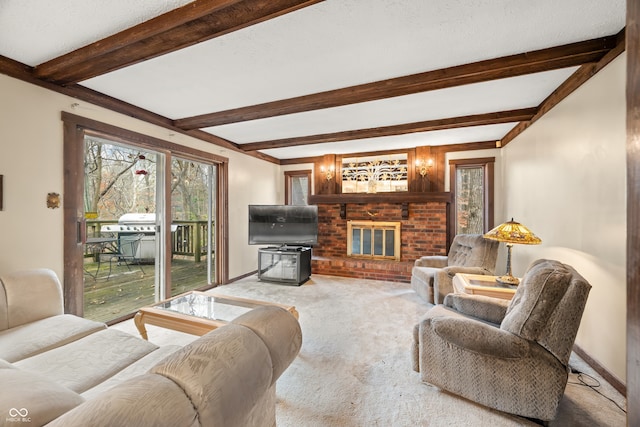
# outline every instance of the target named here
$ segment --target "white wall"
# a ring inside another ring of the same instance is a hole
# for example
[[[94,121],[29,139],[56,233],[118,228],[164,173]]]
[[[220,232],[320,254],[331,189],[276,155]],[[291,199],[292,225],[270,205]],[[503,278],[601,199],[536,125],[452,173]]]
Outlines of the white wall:
[[[556,259],[572,265],[591,283],[592,288],[576,342],[584,350],[624,382],[626,377],[626,275],[626,164],[625,155],[626,133],[625,125],[626,111],[625,99],[626,55],[621,55],[604,69],[501,150],[502,180],[504,208],[501,216],[497,215],[496,222],[512,218],[527,226],[543,240],[540,246],[515,245],[513,249],[513,274],[521,276],[531,261],[540,258]]]
[[[69,112],[176,143],[229,158],[229,210],[230,232],[229,277],[234,278],[257,269],[257,250],[247,244],[247,205],[253,203],[278,203],[278,184],[280,173],[278,166],[202,141],[110,111],[0,74],[0,174],[4,176],[4,210],[0,212],[0,274],[23,269],[38,267],[52,268],[61,278],[63,271],[63,209],[46,209],[46,195],[50,192],[61,193],[64,207],[63,180],[63,130],[61,111]]]
[[[248,204],[279,204],[281,198],[279,166],[274,164],[241,154],[235,153],[229,156],[229,251],[229,277],[232,279],[256,270],[258,261],[258,247],[248,245]]]

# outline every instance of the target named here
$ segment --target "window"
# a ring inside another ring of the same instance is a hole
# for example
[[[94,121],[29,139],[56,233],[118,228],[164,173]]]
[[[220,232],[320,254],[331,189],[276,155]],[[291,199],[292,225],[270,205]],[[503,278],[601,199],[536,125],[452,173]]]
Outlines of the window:
[[[298,171],[285,171],[285,204],[290,205],[308,205],[308,198],[311,192],[311,170],[302,170]]]
[[[372,156],[356,158],[344,158],[342,162],[342,193],[370,193],[385,192],[408,191],[408,184],[407,153],[402,154],[397,154],[387,155],[383,157],[379,156]]]
[[[455,234],[483,234],[493,227],[493,174],[494,158],[450,160],[450,188],[454,195],[453,223],[455,228]]]

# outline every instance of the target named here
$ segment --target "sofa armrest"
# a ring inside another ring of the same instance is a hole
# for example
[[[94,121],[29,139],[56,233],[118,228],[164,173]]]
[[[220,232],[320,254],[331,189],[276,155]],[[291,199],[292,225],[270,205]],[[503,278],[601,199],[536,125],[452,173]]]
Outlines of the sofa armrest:
[[[273,306],[261,306],[237,318],[231,323],[209,333],[170,356],[149,371],[169,378],[181,387],[199,413],[198,417],[202,425],[239,426],[246,423],[245,417],[250,413],[254,403],[267,393],[276,380],[298,354],[301,344],[301,334],[298,322],[292,314],[282,308]]]
[[[447,256],[425,256],[420,258],[415,261],[414,266],[423,267],[442,268],[447,266],[448,258]]]
[[[269,351],[273,367],[272,379],[271,383],[273,384],[293,361],[299,352],[302,344],[302,332],[298,321],[291,313],[281,307],[271,306],[264,306],[246,313],[232,321],[233,324],[242,325],[250,329],[258,336],[262,339]]]
[[[50,422],[46,427],[90,426],[95,427],[131,426],[176,427],[174,426],[197,427],[203,426],[198,419],[198,413],[185,394],[176,383],[160,375],[144,374],[130,379],[79,405]]]
[[[506,313],[507,308],[511,301],[481,295],[463,294],[447,294],[444,299],[444,305],[466,315],[470,316],[492,323],[499,325],[502,321]]]
[[[500,358],[515,359],[524,357],[529,354],[529,342],[521,337],[491,325],[466,318],[439,317],[430,319],[430,326],[437,335],[448,343],[470,352],[494,358]]]
[[[5,321],[0,320],[0,330],[11,328],[49,317],[64,314],[62,288],[57,276],[51,269],[34,269],[4,275],[0,279],[4,289],[6,306],[0,307],[0,319],[4,314]]]

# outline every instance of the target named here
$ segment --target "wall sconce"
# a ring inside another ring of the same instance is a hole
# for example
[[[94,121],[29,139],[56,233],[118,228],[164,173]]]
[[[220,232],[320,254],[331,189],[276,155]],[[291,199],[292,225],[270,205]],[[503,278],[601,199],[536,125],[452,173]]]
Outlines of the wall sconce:
[[[335,169],[334,166],[330,166],[329,168],[325,168],[325,166],[321,166],[320,171],[324,174],[327,181],[329,181],[333,178]]]
[[[418,169],[418,173],[424,178],[429,172],[433,165],[433,161],[430,157],[426,162],[425,159],[417,159],[416,162],[416,166]]]

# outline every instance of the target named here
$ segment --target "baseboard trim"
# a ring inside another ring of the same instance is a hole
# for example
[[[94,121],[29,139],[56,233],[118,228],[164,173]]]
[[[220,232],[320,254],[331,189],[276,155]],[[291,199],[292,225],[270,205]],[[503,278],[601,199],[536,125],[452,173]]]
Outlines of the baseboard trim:
[[[613,374],[609,371],[577,345],[574,345],[573,350],[576,354],[580,357],[593,369],[618,391],[620,393],[626,397],[627,395],[627,389],[625,384]]]
[[[250,276],[257,274],[258,271],[256,270],[253,271],[230,279],[224,284],[229,284],[237,281]]]

